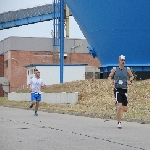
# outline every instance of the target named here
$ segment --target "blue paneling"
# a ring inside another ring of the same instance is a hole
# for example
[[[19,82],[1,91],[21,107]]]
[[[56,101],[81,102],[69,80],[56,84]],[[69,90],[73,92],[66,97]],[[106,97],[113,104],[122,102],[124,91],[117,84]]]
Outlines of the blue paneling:
[[[131,70],[137,72],[135,71],[140,72],[150,71],[150,64],[127,64],[124,66],[130,67]],[[107,64],[109,65],[104,65],[100,67],[100,72],[102,73],[107,72],[111,72],[111,70],[113,67],[117,67],[119,65],[117,64]]]
[[[46,4],[46,5],[34,7],[32,8],[22,9],[15,11],[3,12],[5,13],[0,14],[0,20],[1,24],[3,22],[8,22],[21,19],[30,17],[39,16],[47,14],[51,14],[52,12],[52,4]]]
[[[122,54],[126,56],[126,64],[132,64],[137,65],[139,64],[145,66],[145,63],[149,65],[150,61],[150,0],[92,0],[65,0],[72,13],[79,25],[82,31],[88,42],[94,49],[99,60],[102,65],[114,64],[118,64],[118,56]],[[149,68],[144,67],[143,70],[149,70]],[[137,68],[142,70],[142,68]]]
[[[16,19],[18,20],[2,23],[0,23],[0,30],[5,29],[6,29],[17,26],[25,25],[39,22],[48,21],[53,19],[53,14],[46,14],[44,15],[38,16],[25,18],[23,19]]]
[[[54,17],[53,9],[52,4],[46,4],[48,5],[39,6],[31,8],[23,9],[15,11],[11,11],[0,14],[0,30],[7,29],[13,27],[24,25],[31,24],[39,22],[52,20]],[[59,17],[60,15],[58,11],[57,13],[56,11],[55,16]],[[56,9],[58,9],[58,6],[56,6]],[[71,16],[71,13],[70,14]]]

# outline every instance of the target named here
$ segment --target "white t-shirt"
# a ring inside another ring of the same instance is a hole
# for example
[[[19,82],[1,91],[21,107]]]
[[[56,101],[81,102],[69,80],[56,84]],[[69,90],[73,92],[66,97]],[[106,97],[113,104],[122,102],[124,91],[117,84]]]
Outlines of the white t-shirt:
[[[30,79],[30,88],[32,89],[32,93],[41,93],[40,88],[41,90],[41,86],[44,86],[43,80],[40,78],[36,79],[38,78],[32,77],[34,78]]]

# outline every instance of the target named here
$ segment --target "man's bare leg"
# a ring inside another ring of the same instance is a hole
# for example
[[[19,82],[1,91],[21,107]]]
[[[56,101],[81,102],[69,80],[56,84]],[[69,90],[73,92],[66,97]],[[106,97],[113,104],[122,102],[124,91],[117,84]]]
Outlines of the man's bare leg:
[[[33,106],[34,104],[35,106],[36,100],[32,100],[34,101],[31,101],[30,106],[31,109]]]
[[[35,111],[38,111],[39,102],[37,101],[36,100],[35,107]]]
[[[117,127],[121,129],[122,128],[121,125],[121,115],[122,111],[125,112],[127,112],[128,108],[127,106],[122,106],[122,103],[118,103],[117,106],[117,116],[118,126]]]
[[[122,103],[117,103],[117,121],[120,122],[121,120],[121,113],[122,107]]]
[[[122,106],[122,110],[123,112],[127,112],[128,110],[128,106]]]
[[[36,101],[35,106],[35,116],[38,116],[37,111],[38,111],[39,103],[40,102]]]
[[[122,103],[118,103],[117,106],[117,119],[118,123],[117,128],[121,129],[122,128],[121,123],[121,117],[122,107]]]

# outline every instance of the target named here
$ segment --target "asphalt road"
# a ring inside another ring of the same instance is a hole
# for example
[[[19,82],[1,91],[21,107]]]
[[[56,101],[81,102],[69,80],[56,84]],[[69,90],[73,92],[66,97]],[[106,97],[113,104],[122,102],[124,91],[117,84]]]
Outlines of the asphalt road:
[[[150,150],[150,124],[141,124],[139,123],[122,121],[123,129],[116,129],[117,122],[113,120],[107,120],[96,118],[92,118],[81,116],[77,116],[66,114],[61,114],[38,111],[39,116],[34,116],[34,110],[25,110],[16,108],[0,107],[0,150]]]

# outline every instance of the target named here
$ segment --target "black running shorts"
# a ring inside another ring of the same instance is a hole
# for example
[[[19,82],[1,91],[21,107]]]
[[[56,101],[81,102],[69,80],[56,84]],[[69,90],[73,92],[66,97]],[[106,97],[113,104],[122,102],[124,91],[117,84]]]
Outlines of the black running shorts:
[[[115,88],[114,89],[114,95],[117,103],[122,103],[122,106],[127,106],[128,102],[127,99],[127,89]]]

